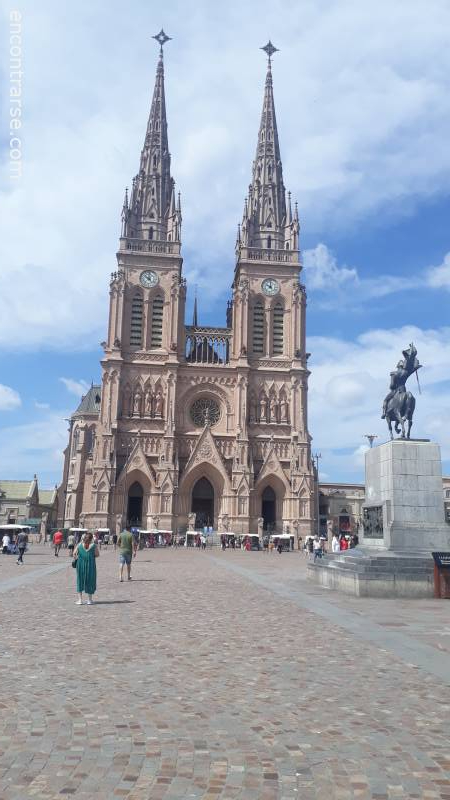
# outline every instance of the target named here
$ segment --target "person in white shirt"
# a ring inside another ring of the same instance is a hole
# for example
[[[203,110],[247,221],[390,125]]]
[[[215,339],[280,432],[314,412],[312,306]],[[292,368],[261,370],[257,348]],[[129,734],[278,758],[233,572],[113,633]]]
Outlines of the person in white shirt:
[[[321,558],[323,554],[323,551],[321,542],[319,536],[316,535],[314,538],[313,544],[313,548],[314,562],[317,558]]]
[[[9,550],[10,542],[11,541],[9,535],[5,533],[3,536],[2,541],[2,550],[3,554],[8,554]]]
[[[335,553],[339,553],[340,551],[340,545],[339,538],[336,533],[334,535],[333,533],[332,544],[332,552]]]

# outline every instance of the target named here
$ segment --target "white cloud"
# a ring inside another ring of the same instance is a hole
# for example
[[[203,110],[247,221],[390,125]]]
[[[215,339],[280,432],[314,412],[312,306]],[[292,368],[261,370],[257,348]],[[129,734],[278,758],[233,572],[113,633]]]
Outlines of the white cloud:
[[[443,264],[438,267],[431,267],[421,271],[409,273],[407,282],[397,275],[380,274],[375,277],[362,277],[359,270],[355,267],[339,266],[335,256],[325,243],[321,243],[314,248],[305,250],[303,254],[304,270],[302,275],[308,291],[316,292],[321,296],[317,306],[323,309],[361,308],[362,304],[371,299],[381,299],[391,294],[419,289],[431,289],[450,286],[450,253],[445,256]]]
[[[0,384],[0,411],[6,411],[13,410],[21,406],[21,399],[19,393],[10,387]]]
[[[34,401],[34,407],[40,410],[47,410],[50,408],[50,404],[45,402]]]
[[[388,0],[343,0],[337,4],[307,0],[301,7],[287,0],[240,3],[234,0],[219,8],[205,0],[175,0],[165,11],[165,24],[175,40],[166,46],[166,88],[173,173],[183,200],[183,240],[186,276],[197,278],[209,300],[228,289],[232,277],[235,234],[251,172],[263,93],[264,62],[257,49],[267,38],[267,30],[281,49],[273,67],[278,122],[286,185],[298,200],[304,229],[313,234],[326,224],[341,231],[355,226],[366,214],[402,215],[422,200],[448,190],[450,171],[450,109],[448,97],[450,5],[444,0],[416,0],[394,4]],[[60,4],[50,0],[39,7],[25,0],[27,62],[34,68],[27,70],[23,140],[23,178],[0,195],[0,235],[4,246],[0,282],[0,344],[25,349],[42,345],[59,349],[90,347],[105,336],[109,273],[114,270],[123,190],[137,171],[154,78],[157,50],[149,47],[149,4],[136,0],[131,16],[125,5],[114,4],[114,13],[106,18],[100,5],[90,9],[89,19],[74,6],[61,15]],[[53,113],[50,137],[48,109],[41,101],[51,83]],[[16,286],[25,284],[30,302],[24,304]],[[334,279],[345,278],[347,267],[337,268]],[[3,166],[3,185],[7,185],[7,162]]]
[[[312,353],[309,365],[311,370],[309,398],[309,428],[313,438],[313,449],[322,451],[322,468],[336,480],[363,479],[362,456],[367,445],[365,434],[378,435],[377,443],[388,440],[387,424],[381,417],[382,402],[389,388],[389,374],[400,358],[402,349],[411,341],[416,345],[420,362],[424,365],[420,372],[421,395],[414,377],[409,379],[408,386],[415,396],[417,402],[412,433],[413,437],[430,438],[441,445],[443,458],[448,462],[450,458],[450,430],[448,424],[450,417],[450,327],[427,331],[409,325],[400,329],[367,331],[354,342],[328,337],[308,337],[308,348]]]
[[[450,290],[450,252],[445,255],[445,256],[442,264],[436,267],[429,268],[427,276],[429,286],[436,288],[446,288]]]
[[[71,378],[66,378],[62,377],[58,379],[63,383],[68,392],[78,397],[85,395],[89,389],[89,385],[86,381],[82,379],[77,381]]]
[[[314,248],[305,250],[303,254],[303,260],[305,280],[308,288],[312,290],[319,289],[325,289],[331,291],[335,291],[336,287],[345,284],[354,284],[358,282],[358,275],[356,269],[344,267],[339,268],[335,257],[325,244],[321,243]]]
[[[0,429],[0,474],[11,479],[25,479],[37,473],[41,487],[51,485],[61,480],[63,461],[63,451],[68,442],[67,423],[64,418],[69,415],[64,412],[59,413],[55,412],[47,415],[41,420],[34,422],[13,426]]]

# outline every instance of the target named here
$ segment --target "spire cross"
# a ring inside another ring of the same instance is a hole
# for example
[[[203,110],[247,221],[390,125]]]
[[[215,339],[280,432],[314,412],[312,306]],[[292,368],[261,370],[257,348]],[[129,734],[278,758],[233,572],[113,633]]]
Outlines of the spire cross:
[[[272,43],[270,39],[266,46],[259,48],[261,49],[267,54],[269,67],[271,66],[271,59],[274,53],[279,51],[279,49],[275,47]]]
[[[172,39],[170,38],[172,37],[167,36],[163,29],[163,27],[160,32],[156,35],[152,36],[159,44],[160,46],[160,53],[162,56],[163,52],[163,47],[166,42]]]

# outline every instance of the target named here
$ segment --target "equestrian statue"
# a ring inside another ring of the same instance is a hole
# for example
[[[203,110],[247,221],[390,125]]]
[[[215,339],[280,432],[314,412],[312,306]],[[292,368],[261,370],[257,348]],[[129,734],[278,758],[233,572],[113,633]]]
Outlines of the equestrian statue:
[[[390,390],[384,400],[382,418],[387,420],[391,441],[393,438],[392,423],[394,423],[395,432],[399,434],[401,429],[401,439],[410,439],[411,426],[416,402],[412,393],[406,390],[406,381],[413,373],[417,373],[421,366],[417,358],[417,350],[411,342],[408,349],[402,351],[404,357],[398,363],[396,369],[390,373]],[[407,422],[407,430],[405,435],[405,422]]]

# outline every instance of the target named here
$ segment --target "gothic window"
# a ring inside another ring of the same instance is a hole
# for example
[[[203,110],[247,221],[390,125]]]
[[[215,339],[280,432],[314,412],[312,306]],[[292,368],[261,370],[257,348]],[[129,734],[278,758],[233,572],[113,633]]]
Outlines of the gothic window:
[[[138,294],[132,299],[131,314],[130,339],[130,346],[137,347],[142,347],[143,315],[143,301],[141,296]]]
[[[154,231],[153,227],[150,227],[149,232],[149,239],[152,240],[154,235]]]
[[[164,302],[162,296],[158,295],[153,299],[152,312],[151,335],[151,348],[158,348],[162,346],[163,313],[163,308]]]
[[[78,449],[80,433],[79,428],[75,427],[73,434],[72,445],[72,458],[76,456],[77,449]]]
[[[246,497],[243,489],[239,492],[238,501],[238,515],[247,515],[247,499]]]
[[[157,164],[157,158],[155,154],[153,157],[153,167],[156,168]]]
[[[268,236],[267,241],[267,249],[271,249],[272,239],[272,237],[270,236]]]
[[[282,355],[284,347],[284,313],[282,303],[277,303],[273,310],[273,326],[272,349],[273,355]]]
[[[191,407],[190,412],[191,419],[197,427],[203,427],[208,423],[211,425],[216,425],[220,418],[220,406],[216,401],[210,398],[198,398]]]
[[[91,453],[93,452],[94,442],[94,430],[91,426],[86,432],[85,439],[85,446],[86,452],[90,454]]]
[[[253,311],[253,353],[264,353],[264,307],[262,302],[258,301],[255,305]]]

